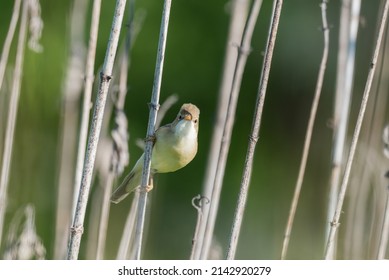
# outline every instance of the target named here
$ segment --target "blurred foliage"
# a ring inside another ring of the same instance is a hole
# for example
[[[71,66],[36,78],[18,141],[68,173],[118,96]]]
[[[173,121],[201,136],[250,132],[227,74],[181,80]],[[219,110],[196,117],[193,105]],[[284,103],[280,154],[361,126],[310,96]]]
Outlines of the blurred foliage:
[[[257,148],[249,198],[238,250],[237,259],[277,259],[280,255],[284,230],[298,170],[306,127],[322,51],[321,15],[318,1],[295,0],[284,3],[267,93],[260,137]],[[215,114],[229,22],[229,1],[215,0],[207,2],[192,0],[174,0],[172,7],[161,95],[161,102],[171,94],[177,93],[180,101],[168,113],[163,123],[171,122],[182,102],[192,102],[201,109],[198,155],[188,167],[174,173],[158,175],[156,188],[151,195],[151,213],[144,257],[148,259],[185,259],[189,257],[197,213],[191,205],[191,199],[201,191]],[[42,41],[44,52],[39,54],[26,50],[22,88],[10,180],[7,223],[21,206],[30,203],[35,206],[37,232],[46,247],[48,258],[52,257],[53,248],[57,186],[63,80],[69,52],[69,24],[72,1],[41,1],[44,26]],[[329,61],[306,174],[292,238],[289,257],[296,259],[321,259],[323,252],[327,187],[329,178],[332,131],[327,125],[331,118],[336,67],[340,1],[330,1],[328,5],[328,20],[331,27],[330,35],[331,45]],[[225,249],[228,241],[246,150],[247,139],[249,135],[272,5],[271,1],[264,1],[255,32],[241,90],[215,233],[217,241]],[[147,103],[150,99],[161,15],[162,1],[136,1],[136,10],[146,10],[146,18],[131,53],[126,112],[129,121],[131,166],[142,152],[135,144],[135,139],[145,137],[148,113]],[[352,116],[355,115],[366,78],[375,30],[378,7],[376,1],[363,1],[362,16],[364,24],[359,27],[355,93]],[[107,243],[107,258],[114,258],[131,198],[112,208]],[[114,1],[103,1],[96,59],[96,73],[103,62],[112,19]],[[3,0],[0,6],[0,42],[2,47],[8,28],[13,4],[12,0]],[[14,61],[16,43],[14,42],[10,57],[9,71]],[[0,128],[4,129],[5,120],[0,119]],[[89,39],[86,31],[85,43]],[[84,233],[83,242],[88,237]]]

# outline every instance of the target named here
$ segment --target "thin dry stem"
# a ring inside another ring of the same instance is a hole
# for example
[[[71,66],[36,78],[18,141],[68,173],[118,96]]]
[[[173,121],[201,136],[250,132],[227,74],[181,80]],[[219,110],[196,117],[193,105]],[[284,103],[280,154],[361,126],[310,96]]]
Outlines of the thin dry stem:
[[[112,71],[117,49],[125,7],[126,0],[117,0],[115,10],[110,36],[107,47],[104,63],[100,77],[101,78],[95,105],[88,142],[87,149],[80,190],[74,219],[71,231],[71,236],[67,259],[77,259],[78,255],[83,231],[83,227],[88,199],[92,176],[96,154],[101,128],[108,91],[112,74]]]
[[[388,188],[387,192],[385,208],[384,215],[384,219],[381,232],[379,246],[378,252],[377,259],[384,259],[387,248],[389,235],[389,190]]]
[[[360,1],[351,1],[349,0],[342,3],[341,21],[341,27],[339,37],[339,44],[338,63],[336,87],[336,100],[334,114],[334,129],[332,161],[332,168],[330,185],[329,202],[327,213],[328,222],[332,218],[335,211],[336,203],[339,190],[339,184],[341,176],[341,166],[344,153],[350,108],[353,84],[355,57],[357,35],[359,23]],[[326,232],[328,235],[329,227],[329,223]],[[335,251],[333,255],[335,258]]]
[[[15,66],[13,76],[10,102],[8,112],[4,146],[2,162],[2,167],[0,177],[0,245],[1,243],[4,223],[4,219],[7,203],[7,191],[8,187],[12,153],[18,106],[20,94],[22,73],[24,58],[25,47],[27,28],[28,16],[29,2],[25,1],[23,5],[17,49]]]
[[[1,90],[4,78],[5,71],[8,59],[10,47],[14,36],[19,16],[20,12],[21,0],[15,0],[12,15],[10,24],[4,44],[0,60],[0,90]]]
[[[291,206],[288,219],[284,237],[282,251],[281,255],[281,259],[285,259],[287,253],[290,236],[297,207],[300,195],[307,162],[314,124],[316,116],[318,106],[321,94],[325,71],[328,58],[329,44],[329,32],[326,15],[327,4],[327,0],[323,0],[321,4],[322,19],[324,39],[324,44],[323,53],[317,80],[315,92],[308,123],[301,162],[298,177],[296,184]]]
[[[334,216],[331,222],[331,226],[326,246],[325,253],[325,259],[330,259],[332,254],[336,234],[339,224],[340,216],[342,211],[343,205],[344,200],[347,189],[349,178],[360,133],[361,128],[365,113],[369,97],[371,87],[375,72],[376,66],[377,61],[386,24],[389,6],[389,0],[386,0],[385,3],[381,20],[374,53],[372,58],[364,92],[359,113],[352,140],[349,154],[346,165],[345,170],[338,198],[338,200]]]
[[[131,250],[130,246],[134,236],[135,223],[136,219],[136,213],[138,205],[139,197],[139,191],[136,191],[134,195],[129,213],[127,216],[126,222],[124,228],[121,239],[118,251],[116,258],[118,260],[122,260],[127,259],[131,252]]]
[[[97,246],[96,251],[96,260],[100,260],[104,258],[105,246],[107,234],[108,224],[110,209],[110,199],[114,177],[114,173],[110,171],[105,181],[105,185],[103,188],[103,198],[102,200],[103,202],[101,206],[101,213],[100,222],[98,230]]]
[[[89,40],[89,44],[87,53],[85,73],[85,83],[83,100],[81,118],[80,131],[79,136],[77,156],[75,174],[74,189],[73,196],[74,194],[72,213],[76,212],[75,211],[82,175],[83,163],[84,163],[88,129],[90,111],[91,109],[91,98],[94,79],[94,69],[96,49],[98,35],[99,25],[100,12],[101,8],[101,0],[93,0],[92,16],[91,25]]]
[[[388,169],[385,173],[386,189],[386,197],[385,206],[383,212],[383,220],[380,232],[379,233],[379,241],[378,246],[377,259],[384,259],[387,250],[389,237],[389,187],[387,181],[388,183],[389,175],[389,171]],[[386,158],[386,161],[389,157],[389,125],[386,125],[383,130],[382,138],[384,146],[383,153]],[[386,60],[384,59],[382,63]]]
[[[158,48],[152,93],[150,105],[150,110],[146,138],[151,140],[146,142],[143,170],[142,171],[142,177],[137,214],[137,219],[135,235],[134,246],[136,253],[136,259],[140,259],[141,255],[142,243],[147,197],[147,187],[150,181],[150,173],[152,149],[152,138],[155,132],[155,126],[157,118],[157,112],[159,108],[159,100],[163,69],[165,51],[167,38],[169,18],[170,16],[171,0],[165,0],[164,2],[161,25],[159,39]]]
[[[116,259],[120,260],[123,259],[129,259],[134,251],[131,247],[131,242],[134,236],[135,226],[134,228],[138,201],[139,197],[139,191],[136,191],[131,205],[131,208],[127,216],[126,223],[123,232],[121,240]],[[163,118],[166,113],[170,108],[179,98],[175,95],[170,95],[161,105],[158,114],[155,129],[158,128]],[[144,150],[144,141],[141,141],[142,145],[141,146],[142,150]]]
[[[134,17],[134,0],[127,1],[128,6],[129,20],[128,18],[126,37],[122,54],[120,57],[119,84],[119,90],[114,102],[115,111],[114,109],[115,128],[111,131],[112,139],[112,145],[110,153],[110,164],[104,190],[104,194],[102,203],[103,207],[101,212],[101,216],[98,235],[98,241],[97,257],[101,258],[104,252],[106,236],[108,227],[108,221],[110,209],[110,195],[112,191],[113,179],[122,174],[129,161],[128,142],[129,138],[127,117],[123,111],[128,90],[127,85],[128,72],[130,63],[130,58],[129,54],[135,40],[135,38],[139,29],[134,29],[134,25],[138,25]]]
[[[214,127],[209,154],[207,162],[206,173],[203,186],[203,195],[209,199],[211,198],[214,185],[214,180],[217,168],[217,164],[220,153],[220,148],[222,141],[224,125],[226,117],[229,98],[231,91],[232,82],[238,54],[236,47],[241,41],[249,8],[250,0],[233,0],[232,5],[231,18],[225,56],[222,79],[219,94],[216,117],[216,121]],[[198,237],[194,248],[193,259],[199,259],[202,251],[205,232],[209,215],[210,203],[202,205],[203,218],[200,223]]]
[[[202,210],[202,206],[205,202],[207,204],[210,202],[209,199],[200,195],[196,195],[192,200],[192,206],[196,209],[197,213],[197,220],[194,235],[192,241],[192,248],[190,258],[192,261],[194,258],[195,250],[197,241],[199,237],[199,230],[201,223],[201,222],[204,217]]]
[[[388,244],[389,236],[389,186],[386,186],[386,200],[385,204],[384,217],[382,227],[380,234],[378,250],[377,259],[384,259]],[[389,126],[387,125],[384,129],[383,133],[384,151],[383,151],[386,158],[389,158]],[[385,175],[386,179],[388,179],[389,177],[389,170],[388,170]]]
[[[54,259],[64,259],[66,255],[69,238],[69,230],[72,220],[74,212],[72,209],[73,197],[72,188],[73,186],[75,154],[77,142],[77,127],[73,124],[78,123],[79,111],[78,101],[82,91],[84,71],[85,57],[84,31],[85,29],[86,15],[88,0],[84,0],[75,2],[71,12],[69,44],[69,55],[67,64],[66,74],[63,85],[63,106],[61,114],[60,134],[61,144],[59,150],[59,166],[58,185],[55,234]]]
[[[168,110],[178,101],[178,97],[176,94],[172,94],[162,103],[159,109],[159,110],[155,127],[155,129],[158,129],[160,126],[164,116],[165,116]]]
[[[364,121],[359,142],[362,144],[359,148],[356,154],[356,161],[353,167],[353,175],[350,180],[346,209],[344,209],[345,216],[342,224],[344,228],[342,235],[343,244],[342,245],[342,259],[373,259],[377,258],[381,229],[378,225],[382,225],[385,205],[386,191],[382,186],[386,184],[381,174],[386,171],[386,163],[381,155],[381,151],[376,151],[382,144],[381,134],[376,131],[381,131],[387,120],[386,116],[388,95],[387,90],[389,83],[388,78],[388,66],[389,58],[387,50],[389,44],[388,29],[386,29],[384,42],[382,44],[382,50],[377,63],[377,72],[373,82],[373,88],[369,103],[370,103],[366,110]],[[382,1],[379,10],[382,10],[384,4]],[[377,22],[377,32],[379,27],[379,22]],[[377,189],[373,186],[379,186]]]
[[[239,52],[237,57],[236,66],[233,78],[227,112],[223,130],[222,142],[220,148],[220,152],[217,164],[217,167],[214,180],[210,206],[201,254],[200,258],[205,259],[207,258],[211,245],[217,214],[224,175],[228,155],[233,127],[240,88],[244,70],[248,55],[251,49],[251,40],[262,1],[255,1],[252,6],[245,28],[241,43],[238,49]]]
[[[235,212],[234,218],[227,255],[227,259],[230,260],[234,259],[236,251],[247,198],[251,176],[256,145],[259,138],[259,133],[264,103],[273,54],[276,38],[280,17],[283,1],[281,0],[275,0],[274,5],[265,53],[263,65],[260,79],[254,116],[253,119],[252,130],[249,139],[245,163],[240,187],[240,191]],[[261,3],[257,0],[254,4],[253,11],[250,15],[250,19],[255,16],[255,19],[249,20],[249,23],[255,25]]]

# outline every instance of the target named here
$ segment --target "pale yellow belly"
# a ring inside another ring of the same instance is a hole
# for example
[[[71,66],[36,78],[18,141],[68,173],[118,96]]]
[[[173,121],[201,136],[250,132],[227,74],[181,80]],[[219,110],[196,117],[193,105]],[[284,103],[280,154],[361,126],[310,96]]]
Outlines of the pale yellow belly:
[[[197,152],[197,141],[186,141],[182,143],[184,141],[177,142],[172,145],[159,145],[158,140],[154,147],[152,155],[151,167],[155,172],[160,173],[164,173],[173,172],[185,166],[193,159]]]

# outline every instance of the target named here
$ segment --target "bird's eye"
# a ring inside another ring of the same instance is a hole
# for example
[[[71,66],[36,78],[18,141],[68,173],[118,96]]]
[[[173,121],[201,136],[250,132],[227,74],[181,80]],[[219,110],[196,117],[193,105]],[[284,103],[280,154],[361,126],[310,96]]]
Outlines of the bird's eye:
[[[196,119],[195,118],[194,123],[197,123],[198,121],[198,119]]]
[[[179,115],[179,120],[182,120],[183,118],[183,116],[181,115]]]

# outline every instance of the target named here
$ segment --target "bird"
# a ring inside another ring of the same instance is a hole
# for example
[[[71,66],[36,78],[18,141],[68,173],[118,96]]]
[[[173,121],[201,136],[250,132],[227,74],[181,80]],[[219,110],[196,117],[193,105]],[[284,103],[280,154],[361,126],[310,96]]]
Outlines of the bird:
[[[197,153],[198,147],[198,139],[199,119],[200,111],[197,106],[190,103],[187,103],[182,105],[177,116],[173,122],[160,127],[155,132],[153,138],[153,144],[151,160],[151,179],[155,173],[167,173],[176,171],[184,167],[192,161]],[[133,168],[116,190],[111,194],[111,202],[116,204],[120,202],[132,192],[139,188],[141,184],[142,173],[144,161],[144,152]],[[151,190],[153,186],[148,186],[147,191]]]

